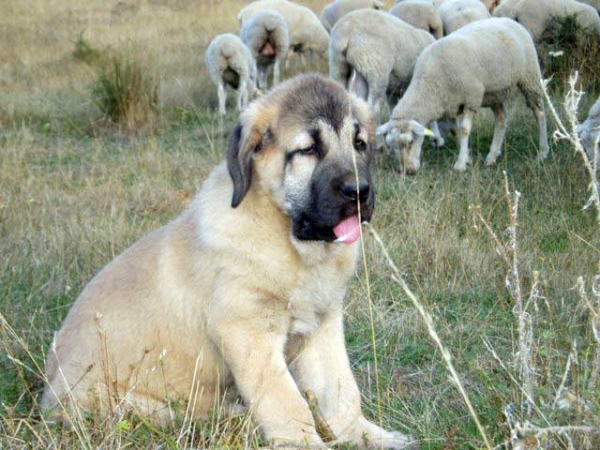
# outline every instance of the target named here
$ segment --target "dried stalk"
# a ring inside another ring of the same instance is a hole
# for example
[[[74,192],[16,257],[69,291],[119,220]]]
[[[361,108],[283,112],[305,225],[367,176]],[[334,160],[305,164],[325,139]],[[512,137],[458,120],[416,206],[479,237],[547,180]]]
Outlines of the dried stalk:
[[[451,353],[444,345],[436,330],[433,318],[420,301],[408,286],[397,267],[390,256],[385,245],[377,232],[371,225],[367,223],[369,230],[372,234],[382,250],[384,256],[393,272],[391,277],[393,281],[400,285],[419,313],[424,321],[430,336],[438,348],[447,367],[451,375],[451,379],[459,391],[478,429],[487,449],[492,450],[492,446],[464,387],[453,364]]]

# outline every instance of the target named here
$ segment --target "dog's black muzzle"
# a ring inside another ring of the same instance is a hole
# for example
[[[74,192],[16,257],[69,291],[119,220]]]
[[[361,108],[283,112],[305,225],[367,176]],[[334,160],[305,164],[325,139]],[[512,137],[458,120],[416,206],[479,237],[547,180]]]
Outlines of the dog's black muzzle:
[[[312,202],[308,208],[293,217],[293,235],[300,240],[310,240],[332,242],[337,239],[333,229],[344,220],[355,215],[359,215],[360,207],[360,221],[369,221],[373,214],[375,199],[375,193],[370,177],[359,175],[358,182],[353,172],[342,177],[326,180],[321,177],[314,176],[311,191]]]

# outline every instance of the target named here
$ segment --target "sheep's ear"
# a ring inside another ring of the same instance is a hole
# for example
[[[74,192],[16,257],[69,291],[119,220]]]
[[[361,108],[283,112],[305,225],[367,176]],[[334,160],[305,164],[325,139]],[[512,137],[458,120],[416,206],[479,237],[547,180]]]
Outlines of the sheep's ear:
[[[422,125],[418,122],[414,120],[410,120],[410,131],[419,136],[433,136],[433,132]]]
[[[233,183],[233,193],[231,205],[234,209],[239,205],[247,193],[251,185],[253,166],[253,156],[261,147],[262,138],[255,128],[250,125],[251,130],[245,129],[240,120],[234,129],[229,139],[229,144],[226,159],[228,170]]]
[[[389,121],[385,123],[376,128],[376,136],[379,136],[384,135],[389,131],[390,123]]]
[[[383,1],[379,0],[375,0],[374,3],[375,10],[376,9],[383,9],[384,7],[385,6]]]

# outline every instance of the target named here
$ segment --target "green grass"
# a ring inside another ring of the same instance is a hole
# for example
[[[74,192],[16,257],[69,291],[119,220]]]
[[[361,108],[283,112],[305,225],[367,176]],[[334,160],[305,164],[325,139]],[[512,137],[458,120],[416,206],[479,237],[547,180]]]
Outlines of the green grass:
[[[504,153],[496,165],[488,168],[481,165],[491,137],[491,122],[485,113],[476,124],[473,137],[475,162],[465,174],[451,171],[457,153],[454,143],[443,149],[424,149],[425,167],[414,177],[401,176],[381,154],[377,159],[376,172],[378,203],[373,222],[408,282],[434,316],[439,335],[454,356],[455,364],[492,441],[498,445],[509,437],[502,409],[520,400],[520,389],[482,343],[486,338],[508,366],[514,353],[515,327],[511,299],[504,285],[505,272],[485,231],[475,219],[469,206],[480,205],[483,215],[501,235],[508,223],[503,187],[503,171],[508,172],[510,187],[523,193],[520,217],[522,276],[526,287],[534,269],[542,271],[544,300],[531,307],[535,329],[534,363],[539,370],[536,393],[541,404],[551,404],[574,340],[578,342],[578,373],[568,385],[592,407],[566,423],[595,423],[599,407],[597,396],[587,390],[595,348],[588,313],[573,287],[579,275],[591,281],[597,270],[599,238],[593,211],[582,211],[588,182],[577,158],[566,145],[556,144],[548,162],[535,162],[536,125],[521,105],[507,135]],[[215,115],[180,109],[162,118],[162,128],[132,136],[110,128],[94,135],[74,132],[62,137],[38,127],[15,124],[2,132],[0,224],[0,310],[28,348],[4,330],[0,360],[0,435],[10,447],[22,439],[65,439],[64,444],[78,441],[72,431],[46,430],[35,406],[44,383],[39,372],[49,341],[83,286],[100,268],[145,233],[165,223],[183,210],[213,166],[223,159],[228,131],[237,119],[232,113],[222,125]],[[371,237],[365,238],[375,319],[379,373],[375,375],[364,273],[361,269],[351,286],[347,304],[347,339],[352,365],[363,391],[366,412],[388,426],[417,435],[425,449],[480,448],[482,443],[460,396],[448,379],[447,371],[421,320],[401,289],[389,279],[391,272]],[[178,429],[158,430],[133,417],[128,430],[89,421],[92,445],[108,442],[143,446],[148,442],[167,441],[161,432],[174,439]],[[564,424],[564,414],[548,410],[533,416],[537,423]],[[381,381],[383,417],[379,418],[374,377]],[[215,423],[200,423],[196,425],[215,439]],[[16,427],[16,421],[25,419],[34,430]],[[236,439],[237,434],[227,432],[222,439]]]

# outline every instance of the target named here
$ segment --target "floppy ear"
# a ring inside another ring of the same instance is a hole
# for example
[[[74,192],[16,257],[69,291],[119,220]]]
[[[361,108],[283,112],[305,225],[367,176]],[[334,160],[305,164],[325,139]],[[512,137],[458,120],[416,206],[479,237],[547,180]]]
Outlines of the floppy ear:
[[[253,168],[253,154],[260,150],[261,142],[261,135],[255,130],[245,130],[239,121],[229,139],[229,145],[226,160],[229,173],[232,180],[234,189],[231,206],[235,209],[241,202],[250,188]]]
[[[242,124],[238,122],[229,138],[228,150],[226,158],[228,170],[233,183],[234,189],[231,206],[234,208],[238,206],[249,189],[251,178],[251,161],[245,161],[240,158],[240,151]]]

